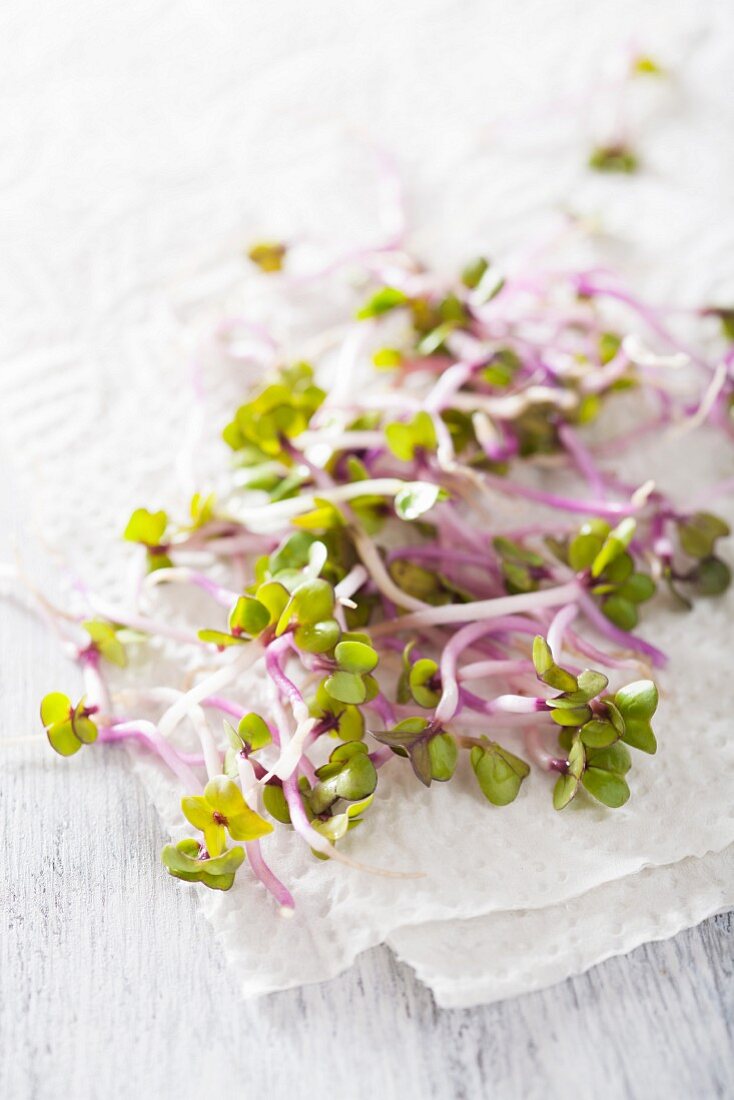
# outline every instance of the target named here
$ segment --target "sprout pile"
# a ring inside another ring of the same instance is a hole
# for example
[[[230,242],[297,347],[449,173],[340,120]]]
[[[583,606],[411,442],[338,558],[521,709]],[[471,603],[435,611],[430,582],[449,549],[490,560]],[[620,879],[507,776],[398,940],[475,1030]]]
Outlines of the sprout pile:
[[[630,773],[656,751],[654,670],[665,664],[664,652],[636,632],[653,599],[673,612],[726,590],[731,576],[719,543],[730,533],[726,522],[706,509],[678,505],[655,483],[626,484],[604,461],[656,432],[697,428],[732,433],[731,310],[701,309],[701,326],[725,325],[716,362],[679,343],[664,319],[606,270],[527,272],[503,278],[487,258],[476,258],[450,283],[433,274],[395,243],[369,254],[344,258],[345,269],[362,272],[359,296],[337,339],[341,349],[336,375],[322,361],[280,363],[250,392],[223,427],[222,465],[231,457],[225,493],[198,492],[183,518],[140,506],[123,531],[143,569],[137,605],[62,617],[43,602],[84,670],[85,696],[77,701],[55,691],[42,700],[41,716],[51,747],[64,757],[98,745],[130,740],[159,758],[181,790],[181,806],[192,835],[164,848],[161,859],[171,876],[227,891],[245,864],[286,911],[295,901],[266,858],[269,833],[287,829],[318,857],[358,865],[358,840],[341,843],[358,825],[367,830],[377,785],[388,798],[395,769],[408,768],[417,789],[451,781],[475,787],[477,823],[517,799],[532,770],[547,787],[549,811],[595,804],[617,810],[630,798]],[[149,636],[188,658],[177,687],[136,688],[135,676]],[[192,630],[149,608],[158,585],[195,589],[210,608]],[[298,291],[285,242],[253,245],[249,259],[287,295]],[[622,400],[630,411],[621,435],[600,430],[607,409]],[[694,399],[667,383],[685,360],[697,384]],[[184,752],[176,732],[184,725],[196,732],[201,749]],[[239,703],[257,680],[257,706]],[[333,264],[316,279],[336,277]]]

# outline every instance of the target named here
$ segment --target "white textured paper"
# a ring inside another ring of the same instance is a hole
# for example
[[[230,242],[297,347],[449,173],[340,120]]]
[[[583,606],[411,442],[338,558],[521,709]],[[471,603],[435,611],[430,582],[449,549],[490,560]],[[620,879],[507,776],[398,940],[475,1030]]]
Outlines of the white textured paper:
[[[607,883],[561,905],[532,910],[515,910],[462,921],[434,922],[397,929],[387,940],[401,961],[408,963],[431,989],[441,1007],[463,1007],[495,1001],[545,987],[584,970],[611,956],[625,953],[644,942],[667,938],[713,914],[730,908],[734,899],[734,848],[698,859],[688,858],[670,866],[643,869],[639,874]]]
[[[133,505],[181,507],[191,489],[225,460],[212,440],[231,403],[246,387],[246,372],[200,351],[200,336],[226,312],[247,313],[254,292],[240,255],[249,238],[263,234],[308,235],[326,248],[375,240],[374,173],[364,139],[394,150],[406,180],[417,248],[446,266],[484,249],[501,257],[547,226],[549,212],[568,208],[602,222],[601,252],[651,295],[689,305],[734,294],[734,222],[731,205],[734,151],[723,140],[733,123],[732,22],[723,3],[449,3],[329,3],[260,5],[132,4],[111,10],[77,0],[31,20],[20,0],[11,0],[2,13],[3,71],[13,106],[0,121],[3,149],[0,183],[4,232],[2,428],[37,528],[52,534],[63,565],[111,594],[126,587],[116,535]],[[316,861],[283,829],[263,844],[267,857],[298,898],[293,922],[273,920],[272,903],[246,873],[228,896],[201,895],[201,904],[240,969],[243,991],[253,993],[331,976],[369,946],[390,937],[449,1004],[502,994],[501,983],[469,986],[457,935],[456,978],[423,953],[437,922],[461,918],[516,923],[515,910],[543,912],[550,928],[560,907],[578,898],[580,923],[596,930],[583,956],[559,942],[558,962],[548,969],[533,945],[513,955],[505,992],[532,987],[541,971],[560,976],[660,932],[655,898],[665,907],[671,931],[734,900],[729,865],[716,863],[717,892],[703,889],[699,862],[680,864],[673,879],[663,865],[724,850],[734,839],[730,799],[734,753],[730,732],[731,692],[717,646],[730,634],[732,595],[681,618],[661,609],[647,628],[672,655],[658,720],[661,754],[635,764],[632,801],[619,812],[586,806],[552,813],[548,777],[532,775],[515,804],[499,812],[479,802],[466,777],[426,792],[395,761],[387,767],[369,826],[359,829],[345,849],[369,863],[426,872],[420,881],[386,880]],[[668,84],[645,86],[629,110],[646,170],[636,179],[595,178],[582,167],[589,144],[603,133],[614,99],[593,89],[631,37],[672,70]],[[734,473],[732,454],[698,435],[641,461],[641,475],[656,461],[663,486],[685,501],[694,488]],[[136,766],[176,837],[182,826],[175,790],[153,762],[136,758]],[[643,881],[648,894],[626,924],[626,898]],[[616,910],[627,932],[619,939],[597,919]],[[206,402],[197,403],[191,379],[194,356],[202,372]],[[278,333],[295,352],[293,330]],[[660,869],[631,879],[646,864]]]

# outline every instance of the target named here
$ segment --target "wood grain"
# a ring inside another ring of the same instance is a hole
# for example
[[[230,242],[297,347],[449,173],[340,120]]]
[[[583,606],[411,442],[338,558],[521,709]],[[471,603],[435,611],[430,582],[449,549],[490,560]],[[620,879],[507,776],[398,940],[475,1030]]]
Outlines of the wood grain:
[[[734,940],[731,916],[714,919],[667,942],[643,947],[552,989],[498,1005],[463,1011],[438,1011],[428,991],[384,949],[370,952],[348,973],[331,982],[247,1003],[238,1002],[234,977],[195,906],[194,893],[165,878],[156,856],[164,839],[157,816],[128,770],[122,750],[63,761],[47,754],[41,741],[3,750],[0,798],[3,843],[0,939],[0,1096],[6,1100],[38,1100],[151,1097],[174,1100],[226,1094],[274,1100],[325,1093],[342,1099],[521,1098],[568,1096],[667,1098],[734,1096],[732,947]],[[2,735],[19,735],[35,728],[35,698],[69,678],[52,642],[16,611],[4,618],[0,641],[3,716],[12,715]]]

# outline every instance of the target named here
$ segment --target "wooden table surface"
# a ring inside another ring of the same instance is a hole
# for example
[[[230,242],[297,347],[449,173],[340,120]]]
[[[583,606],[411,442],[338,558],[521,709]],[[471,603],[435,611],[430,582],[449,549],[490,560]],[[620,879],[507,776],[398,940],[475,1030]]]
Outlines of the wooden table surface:
[[[4,748],[0,794],[3,852],[0,942],[0,1097],[5,1100],[156,1098],[162,1100],[231,1096],[271,1100],[328,1094],[340,1100],[455,1098],[591,1097],[698,1098],[733,1097],[734,937],[731,916],[718,917],[669,941],[644,947],[553,988],[501,1004],[468,1010],[438,1010],[427,990],[383,948],[366,954],[351,971],[328,983],[241,1004],[236,979],[195,905],[195,893],[163,875],[157,857],[165,838],[157,815],[129,770],[124,751],[84,752],[69,762],[52,756],[41,741]],[[69,678],[51,640],[15,610],[4,614],[0,630],[3,736],[32,729],[39,691]]]

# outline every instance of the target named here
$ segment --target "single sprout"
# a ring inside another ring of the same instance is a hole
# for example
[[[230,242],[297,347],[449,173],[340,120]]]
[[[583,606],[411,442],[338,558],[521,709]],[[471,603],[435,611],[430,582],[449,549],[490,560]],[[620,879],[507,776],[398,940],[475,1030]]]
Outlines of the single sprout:
[[[600,145],[593,149],[588,160],[589,167],[599,172],[631,174],[638,170],[639,162],[636,154],[628,147],[620,143],[616,143],[608,145]]]
[[[265,274],[271,274],[279,272],[283,269],[284,263],[287,253],[287,247],[284,243],[276,241],[261,241],[250,246],[247,252],[247,258]]]
[[[182,799],[181,805],[184,815],[190,823],[203,832],[206,849],[211,857],[217,857],[225,851],[227,831],[233,840],[246,841],[256,840],[272,831],[273,827],[248,806],[240,790],[233,781],[223,775],[215,777],[207,783],[202,796],[188,796]]]
[[[495,806],[505,806],[514,801],[519,793],[522,782],[530,774],[530,768],[527,763],[495,742],[482,738],[481,743],[472,747],[470,754],[471,764],[481,791],[487,800]]]
[[[83,698],[75,707],[67,696],[61,693],[56,692],[45,695],[40,706],[41,719],[52,747],[61,756],[72,756],[81,749],[82,745],[95,743],[98,736],[97,726],[91,719],[97,711],[97,707],[87,707]]]
[[[189,882],[201,883],[211,889],[226,891],[232,888],[237,871],[245,859],[245,851],[237,845],[212,858],[194,838],[187,838],[174,845],[169,844],[164,847],[161,854],[162,861],[171,876]]]
[[[144,508],[139,508],[133,512],[124,531],[123,536],[126,540],[139,543],[146,548],[148,567],[151,571],[162,568],[170,568],[173,564],[168,554],[169,545],[165,537],[168,529],[168,517],[166,512],[161,510],[153,513]]]
[[[633,60],[631,66],[631,75],[652,76],[661,76],[665,75],[665,70],[653,58],[648,55],[638,55]]]
[[[85,652],[96,654],[118,667],[125,668],[128,662],[127,653],[124,645],[119,636],[119,629],[115,625],[104,620],[87,620],[82,624],[90,638],[90,643]]]

